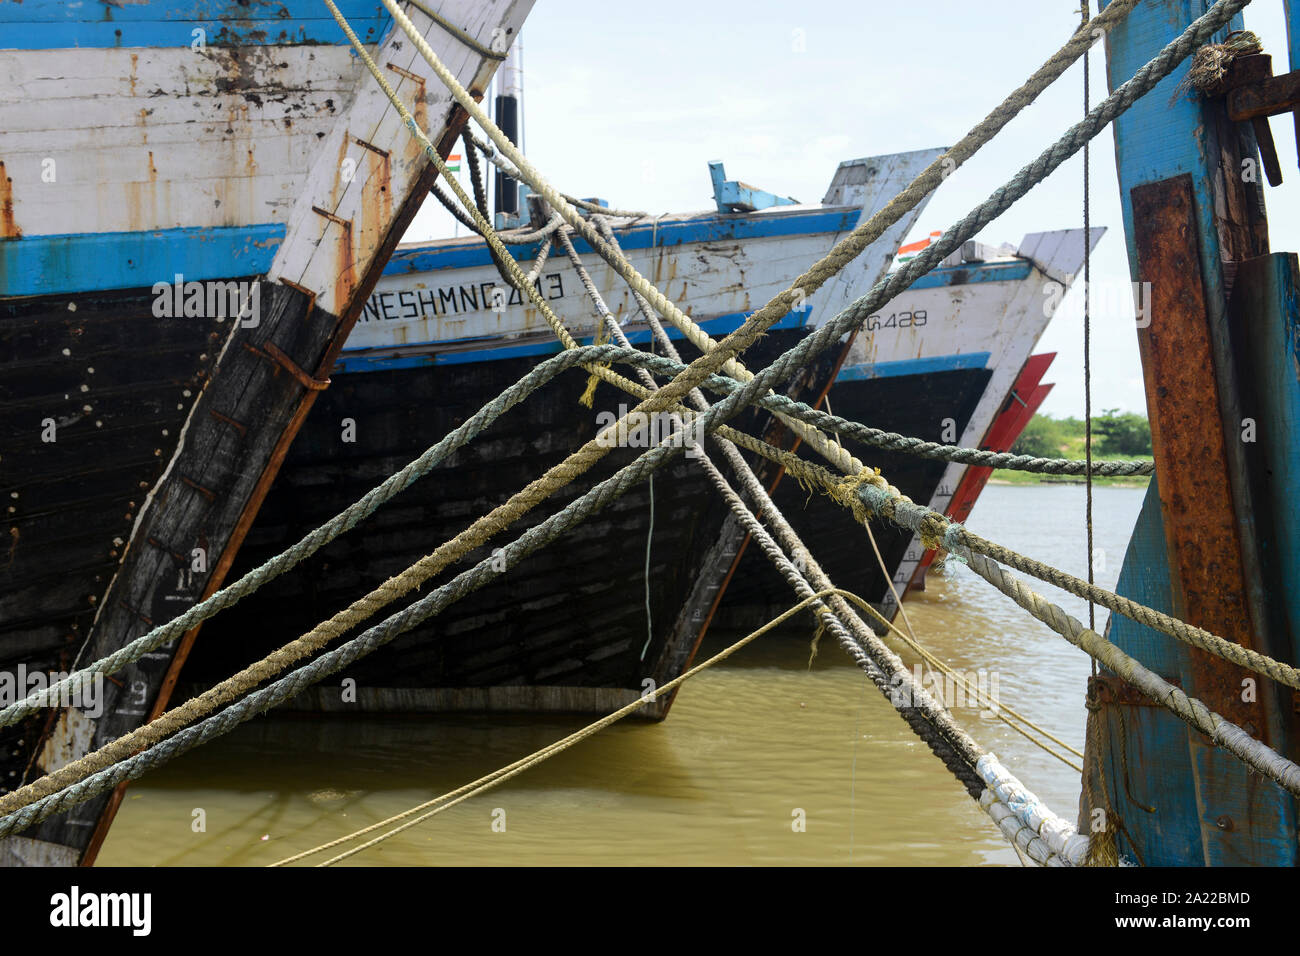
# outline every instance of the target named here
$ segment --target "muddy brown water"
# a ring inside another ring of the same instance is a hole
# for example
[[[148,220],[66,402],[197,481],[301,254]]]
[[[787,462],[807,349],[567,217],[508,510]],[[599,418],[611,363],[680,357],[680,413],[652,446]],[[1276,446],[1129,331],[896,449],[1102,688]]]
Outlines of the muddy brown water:
[[[514,779],[346,861],[354,865],[709,864],[1020,865],[988,819],[845,656],[827,640],[809,668],[809,635],[797,630],[769,635],[685,685],[663,724],[620,723]],[[99,865],[260,865],[333,839],[469,782],[583,726],[582,718],[443,715],[429,717],[322,720],[269,716],[254,721],[132,784],[99,857]],[[1002,700],[1082,751],[1088,659],[962,567],[951,567],[905,605],[922,643],[961,672],[984,677]],[[978,533],[1082,576],[1085,566],[1082,486],[988,486],[968,524]],[[1079,797],[1079,775],[973,705],[956,707],[955,715],[1057,813],[1073,821]],[[1095,489],[1099,584],[1113,588],[1144,493],[1140,488]],[[1084,603],[1042,588],[1086,622]],[[711,634],[704,651],[718,650],[740,635]]]

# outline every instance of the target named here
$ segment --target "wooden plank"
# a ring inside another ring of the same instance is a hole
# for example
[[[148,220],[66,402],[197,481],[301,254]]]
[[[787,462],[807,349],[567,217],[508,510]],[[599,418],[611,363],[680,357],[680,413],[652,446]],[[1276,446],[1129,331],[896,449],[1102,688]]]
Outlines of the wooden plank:
[[[332,365],[364,297],[379,274],[375,263],[382,264],[423,200],[428,184],[423,162],[415,173],[393,183],[383,202],[371,205],[354,262],[356,270],[327,285],[327,295],[270,280],[261,286],[262,313],[256,325],[236,324],[224,345],[217,368],[191,414],[180,447],[137,518],[126,557],[101,603],[84,660],[99,658],[218,588],[297,430],[317,394],[266,355],[271,343],[308,375],[323,375]],[[173,647],[175,658],[162,654],[131,664],[105,687],[105,715],[95,724],[92,747],[122,734],[165,707],[179,667],[196,635],[192,631]],[[27,835],[84,851],[83,862],[92,862],[123,793],[121,787],[34,828]],[[499,25],[517,31],[531,3],[501,0],[474,8],[476,32],[485,43]],[[466,54],[464,46],[440,28],[431,41],[452,60],[463,82],[475,82],[497,62]],[[196,546],[208,554],[207,574],[179,575],[172,553],[186,555]],[[432,129],[445,156],[464,116],[445,112]],[[73,739],[72,714],[65,712],[50,732],[50,739],[67,741],[74,756],[86,747]],[[359,117],[342,117],[334,135],[341,141]],[[320,168],[333,170],[337,181],[345,175],[333,158],[325,157]],[[166,549],[145,546],[148,537],[166,543]],[[250,423],[242,433],[227,423],[231,421]]]
[[[1272,654],[1252,502],[1237,425],[1241,419],[1239,391],[1224,321],[1230,273],[1222,263],[1255,255],[1268,248],[1260,185],[1241,182],[1241,160],[1255,155],[1252,131],[1227,120],[1223,104],[1177,93],[1188,67],[1185,63],[1115,123],[1116,148],[1132,278],[1142,280],[1137,230],[1148,229],[1148,262],[1168,287],[1153,286],[1152,327],[1162,330],[1142,348],[1171,378],[1167,383],[1148,374],[1148,400],[1153,418],[1153,438],[1188,450],[1193,429],[1210,457],[1178,460],[1157,448],[1159,483],[1153,482],[1139,527],[1121,574],[1120,592],[1181,617],[1189,602],[1217,619],[1237,613],[1226,633],[1247,632],[1257,648]],[[1112,811],[1128,824],[1119,841],[1150,865],[1290,862],[1294,857],[1294,807],[1221,752],[1208,752],[1196,735],[1164,719],[1134,719],[1134,710],[1105,706],[1091,717],[1104,746],[1089,753],[1085,792],[1108,792]],[[1169,640],[1116,616],[1110,628],[1115,643],[1156,670],[1245,721],[1244,701],[1232,700],[1233,680]],[[1207,8],[1202,0],[1168,0],[1140,5],[1108,37],[1108,72],[1113,89]],[[1262,686],[1250,721],[1263,738],[1285,745],[1288,731],[1271,686]],[[1154,197],[1137,212],[1142,189],[1173,189],[1177,180],[1178,226],[1167,218],[1157,238],[1142,217],[1163,203]],[[1187,526],[1200,503],[1187,500],[1194,491],[1221,495],[1213,503],[1227,514],[1202,532]],[[1119,785],[1125,757],[1156,785],[1147,798],[1131,800]],[[1201,390],[1195,397],[1179,392],[1175,342],[1186,333],[1194,338],[1186,382]],[[1220,478],[1215,488],[1187,484],[1205,478],[1204,462]],[[1199,419],[1168,419],[1168,409],[1182,405]],[[1202,570],[1207,564],[1225,568],[1226,585]],[[1233,548],[1236,552],[1195,554],[1195,547]],[[1182,275],[1159,261],[1165,255],[1183,264]],[[1158,806],[1156,815],[1139,809],[1140,802]]]
[[[0,126],[7,131],[1,158],[12,181],[14,218],[24,237],[245,224],[284,221],[303,175],[321,146],[317,134],[345,110],[362,72],[348,49],[337,47],[274,47],[245,51],[215,48],[193,51],[186,47],[166,50],[9,51],[0,54]],[[93,127],[89,125],[85,94],[94,89]]]
[[[1244,416],[1252,425],[1253,435],[1243,427],[1251,480],[1256,493],[1267,590],[1273,597],[1269,607],[1274,612],[1273,633],[1278,634],[1279,653],[1292,662],[1300,658],[1300,555],[1300,511],[1294,505],[1300,498],[1300,280],[1295,253],[1263,256],[1239,263],[1228,317],[1244,390],[1242,401]],[[1292,705],[1283,709],[1294,711],[1295,693],[1288,694]]]
[[[1271,77],[1249,86],[1232,90],[1227,97],[1227,110],[1229,119],[1236,121],[1251,120],[1293,111],[1300,103],[1300,72],[1293,72]]]

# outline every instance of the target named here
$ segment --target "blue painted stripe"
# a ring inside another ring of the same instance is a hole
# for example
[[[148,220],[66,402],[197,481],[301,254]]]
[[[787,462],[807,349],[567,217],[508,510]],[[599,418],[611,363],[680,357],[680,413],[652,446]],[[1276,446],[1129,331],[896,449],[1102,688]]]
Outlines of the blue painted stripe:
[[[557,354],[562,348],[558,341],[545,341],[516,346],[502,346],[455,352],[433,351],[416,355],[388,356],[377,354],[375,350],[344,350],[334,367],[334,374],[415,368],[454,364],[465,364]],[[726,314],[698,323],[710,335],[716,337],[725,336],[741,326],[754,312]],[[811,309],[789,313],[772,326],[773,330],[803,328]],[[648,329],[627,332],[629,341],[634,345],[643,345],[650,341],[652,334]],[[669,325],[667,331],[671,339],[683,339],[682,333]],[[590,336],[579,340],[581,344],[593,344]]]
[[[1300,0],[1284,0],[1284,10],[1286,22],[1289,56],[1289,66],[1292,71],[1300,69]]]
[[[1012,262],[994,263],[971,263],[956,267],[936,269],[916,280],[909,288],[914,289],[938,288],[980,282],[1005,282],[1018,281],[1028,278],[1032,269],[1030,263],[1025,260],[1017,260]]]
[[[623,251],[674,246],[689,243],[719,242],[759,238],[813,234],[832,234],[853,230],[861,212],[856,209],[821,210],[783,215],[725,215],[706,213],[694,218],[655,225],[651,223],[638,224],[617,233]],[[397,250],[385,268],[384,275],[400,275],[486,265],[492,263],[486,247],[481,243],[469,244],[461,241],[456,243],[438,242]],[[536,256],[540,243],[507,246],[518,261],[532,260]],[[575,247],[580,254],[591,253],[591,246],[575,236]]]
[[[991,352],[974,352],[969,353],[872,363],[865,363],[842,367],[836,379],[836,383],[948,371],[987,368]]]
[[[211,46],[282,44],[314,44],[343,45],[349,42],[324,6],[315,0],[256,1],[244,6],[236,0],[190,0],[168,3],[128,3],[112,5],[74,0],[27,0],[0,3],[0,49],[51,50],[74,48],[152,47],[189,47],[195,41],[194,29],[204,29],[204,44]],[[340,0],[339,6],[364,42],[378,43],[391,27],[391,18],[382,4],[371,0]]]
[[[138,232],[45,236],[0,242],[0,295],[17,296],[98,291],[149,286],[158,281],[171,281],[178,272],[191,281],[266,273],[286,230],[283,224],[266,224],[250,227],[188,228]]]

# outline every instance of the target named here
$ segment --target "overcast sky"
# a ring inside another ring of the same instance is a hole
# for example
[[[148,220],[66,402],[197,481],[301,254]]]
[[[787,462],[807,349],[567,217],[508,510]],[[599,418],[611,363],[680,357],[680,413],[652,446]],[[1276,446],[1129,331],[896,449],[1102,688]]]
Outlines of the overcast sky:
[[[523,30],[525,152],[554,185],[572,194],[607,198],[615,206],[676,213],[712,207],[707,161],[724,159],[728,176],[805,201],[820,201],[840,160],[953,144],[1068,39],[1079,18],[1077,0],[1000,0],[995,5],[953,0],[899,3],[894,0],[743,2],[660,0],[652,4],[583,0],[539,0]],[[1110,229],[1094,254],[1093,407],[1146,411],[1130,299],[1113,293],[1129,280],[1114,163],[1113,138],[1108,130],[1092,142],[1092,224]],[[918,222],[913,239],[947,227],[1044,149],[1083,114],[1083,70],[1080,62],[939,189]],[[1082,226],[1082,158],[1076,156],[979,236],[990,244],[1017,243],[1028,232]],[[1078,310],[1068,298],[1037,347],[1059,353],[1046,379],[1057,383],[1043,410],[1056,416],[1083,415],[1082,328]],[[1292,122],[1281,116],[1272,121],[1285,182],[1266,191],[1274,250],[1300,249],[1300,179]],[[1245,11],[1246,27],[1259,34],[1279,73],[1288,69],[1282,0],[1257,0]],[[406,237],[408,241],[452,234],[450,217],[425,207]],[[1100,44],[1091,53],[1093,105],[1106,95],[1104,50]]]

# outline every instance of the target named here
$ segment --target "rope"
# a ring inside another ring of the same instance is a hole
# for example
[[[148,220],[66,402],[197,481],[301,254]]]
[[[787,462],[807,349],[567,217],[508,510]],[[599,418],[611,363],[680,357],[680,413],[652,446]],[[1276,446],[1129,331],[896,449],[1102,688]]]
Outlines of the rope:
[[[507,59],[507,54],[484,46],[466,32],[453,24],[441,15],[427,7],[421,0],[404,0],[476,52],[485,57],[499,62]]]
[[[1011,598],[1024,609],[1126,681],[1204,734],[1215,744],[1232,753],[1248,765],[1276,782],[1292,796],[1300,796],[1300,767],[1252,737],[1239,727],[1212,711],[1203,703],[1165,681],[1119,648],[1010,576],[1000,565],[968,549],[960,548],[955,552],[966,558],[971,569]]]
[[[936,187],[945,176],[992,136],[1059,75],[1052,72],[1058,65],[1061,72],[1090,44],[1090,32],[1080,29],[1065,47],[1015,94],[1004,118],[996,111],[959,144],[934,163],[884,209],[856,229],[804,275],[750,318],[758,330],[762,331],[788,313],[796,295],[809,296]],[[713,340],[620,256],[615,256],[593,227],[542,176],[498,128],[441,62],[436,54],[392,0],[382,0],[394,18],[457,101],[488,134],[498,149],[514,163],[521,178],[571,224],[624,278],[632,288],[641,293],[702,352],[707,353],[717,347]],[[801,424],[787,423],[823,456],[852,475],[860,472],[864,466],[833,440]],[[746,382],[752,375],[740,363],[729,357],[723,369],[733,377]],[[1106,25],[1116,22],[1131,3],[1118,0],[1114,16]]]
[[[1300,768],[1176,687],[1169,684],[1107,640],[1022,584],[982,552],[1013,554],[1008,550],[984,541],[935,511],[894,498],[865,481],[835,480],[825,470],[813,465],[807,473],[833,489],[831,498],[852,509],[860,521],[873,514],[879,514],[898,525],[920,534],[929,547],[940,546],[964,559],[972,569],[1036,617],[1111,670],[1251,766],[1282,785],[1289,792],[1300,797]],[[1269,666],[1295,672],[1278,662],[1267,660]]]
[[[320,539],[312,546],[308,543],[317,536],[316,531],[297,545],[246,575],[240,581],[192,607],[176,619],[152,631],[111,655],[74,673],[47,692],[52,700],[55,693],[70,692],[80,688],[86,679],[96,673],[111,673],[174,639],[220,610],[232,604],[267,581],[289,569],[341,533],[355,526],[356,519],[344,527],[338,527],[342,515],[317,531],[321,533]],[[1043,86],[1042,80],[1046,77],[1054,79],[1082,52],[1085,34],[1081,31],[1015,93],[950,151],[947,157],[956,162],[955,157],[969,157],[985,142],[1036,96]],[[947,167],[942,161],[937,161],[879,214],[858,230],[864,230],[874,222],[880,233],[900,217],[936,185],[935,176],[927,176],[938,167],[943,167],[934,174],[940,178]],[[397,98],[374,64],[331,0],[325,0],[335,18],[340,24],[374,76],[399,111],[409,128],[415,125],[409,113]],[[0,711],[0,726],[6,726],[44,706],[45,695],[35,694]],[[1137,0],[1115,0],[1093,24],[1101,28],[1110,28]],[[906,275],[908,284],[923,273],[917,264],[923,257],[919,257],[899,273]],[[549,308],[544,301],[534,301],[544,316],[553,316]],[[441,159],[429,145],[425,148],[443,173]],[[1201,32],[1195,28],[1211,14],[1191,26],[1184,38],[1193,33],[1199,37]],[[1136,77],[1109,98],[1108,103],[1129,88]],[[1231,15],[1246,4],[1237,0],[1231,7]],[[416,129],[412,129],[413,134],[423,140],[422,145],[429,143]],[[968,234],[962,234],[961,240],[968,238],[978,230],[973,230]],[[733,333],[723,344],[729,343],[739,333]],[[357,515],[357,521],[371,512],[365,511]],[[897,286],[892,294],[896,294],[906,286]],[[1116,111],[1115,115],[1127,108],[1125,104]],[[385,482],[380,488],[390,487],[390,482]],[[1217,4],[1212,13],[1220,9]],[[1157,76],[1150,86],[1161,77]],[[946,248],[944,255],[952,250]],[[874,293],[882,284],[878,283]],[[1148,63],[1144,70],[1153,65]],[[562,340],[564,336],[557,330]]]
[[[769,386],[778,382],[888,298],[912,282],[1031,188],[1170,71],[1196,45],[1250,1],[1220,0],[1215,6],[1078,124],[1033,163],[961,221],[938,242],[787,353],[751,381],[702,415],[699,423],[706,431],[715,428]],[[359,646],[368,638],[390,640],[418,622],[413,615],[436,613],[433,600],[461,581],[480,587],[485,562],[342,647],[226,710],[244,714],[256,702],[272,707],[274,693],[282,692],[288,680],[338,661]],[[681,450],[670,444],[653,449],[556,515],[527,532],[511,547],[532,547],[547,534],[558,534],[555,526],[586,508],[579,521]],[[546,495],[548,486],[562,487],[600,458],[600,445],[593,441],[446,546],[450,549],[476,529],[503,527]],[[682,374],[638,406],[637,412],[657,410],[686,391],[754,340],[765,328],[757,313],[721,343],[717,351],[698,358]],[[360,54],[445,176],[445,166],[389,87],[331,0],[324,0]],[[87,791],[84,785],[118,776],[108,786],[127,778],[128,768],[140,768],[142,753],[40,802],[50,814],[58,800],[73,800]],[[144,753],[153,754],[178,747],[180,742],[199,739],[191,731],[215,726],[213,717]],[[37,804],[4,818],[0,825],[11,827]],[[409,20],[398,10],[394,17],[410,28]]]
[[[546,224],[535,230],[526,231],[512,230],[499,232],[498,235],[504,242],[517,245],[526,244],[551,236],[563,223],[562,217],[553,214]]]
[[[637,219],[650,217],[648,212],[622,210],[604,206],[585,200],[579,199],[566,193],[560,194],[572,205],[590,212],[622,219]],[[499,168],[508,178],[520,180],[519,170],[503,158],[493,144],[479,139],[466,127],[472,142],[484,155],[487,159]]]
[[[895,705],[909,725],[974,797],[979,789],[970,772],[979,755],[978,746],[953,723],[944,721],[948,714],[926,695],[918,708],[907,710],[899,706],[899,688],[905,689],[904,700],[921,700],[924,693],[912,676],[842,598],[831,597],[836,614],[819,610],[821,623]],[[779,541],[779,545],[750,511],[706,455],[701,463],[737,519],[799,595],[806,596],[814,586],[823,590],[835,587],[765,490],[753,470],[719,428],[716,440],[737,478],[770,523]],[[633,297],[669,358],[680,364],[680,356],[649,303],[632,289]],[[597,218],[597,225],[616,253],[622,253],[607,221]],[[782,546],[791,554],[803,554],[806,559],[806,570],[802,572],[788,560]],[[702,411],[707,411],[710,405],[697,388],[690,393],[690,400]],[[844,623],[856,633],[858,642],[845,630]]]
[[[645,705],[647,701],[643,697],[524,758],[491,772],[464,786],[348,834],[272,863],[272,867],[285,866],[333,848],[429,809],[436,808],[377,838],[324,861],[320,866],[329,866],[380,843],[466,800],[498,785],[530,768],[592,736]],[[832,593],[838,593],[855,599],[851,593],[831,589],[808,595],[780,615],[703,662],[691,668],[655,691],[655,696],[675,689],[691,678],[725,660],[750,643]]]
[[[1092,461],[1091,329],[1090,303],[1091,299],[1090,242],[1090,146],[1085,143],[1083,151],[1083,172],[1084,270],[1083,351],[1085,414],[1086,504],[1085,509],[1087,564],[1087,578],[1089,585],[1095,584],[1094,561],[1093,488]],[[1085,117],[1090,109],[1090,55],[1086,53],[1083,57],[1084,111]],[[1083,0],[1081,7],[1082,22],[1086,29],[1090,18],[1089,0]],[[1089,627],[1095,629],[1095,605],[1090,601],[1088,605]]]
[[[963,546],[1099,605],[1238,666],[1266,676],[1293,689],[1300,689],[1299,669],[1095,585],[978,536],[941,513],[913,503],[877,475],[865,475],[857,479],[843,479],[820,466],[760,442],[754,442],[748,447],[783,466],[803,482],[829,490],[834,499],[854,509],[861,522],[872,514],[880,514],[897,524],[922,534],[925,545],[955,551]]]

